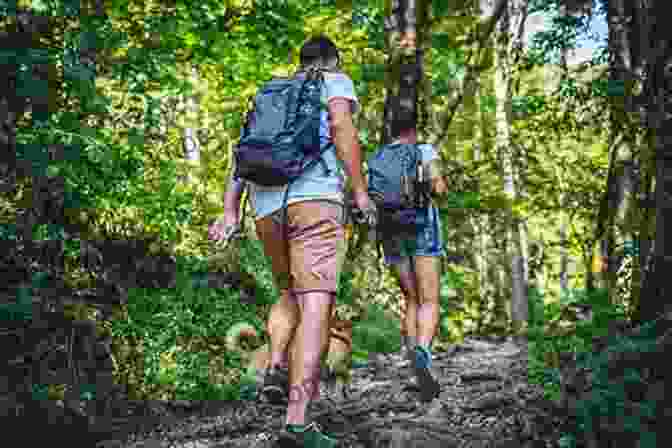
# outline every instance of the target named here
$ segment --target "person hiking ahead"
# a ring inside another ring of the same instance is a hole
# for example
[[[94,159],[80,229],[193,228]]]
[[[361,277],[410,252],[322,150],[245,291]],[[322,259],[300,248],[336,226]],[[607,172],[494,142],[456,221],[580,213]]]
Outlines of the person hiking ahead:
[[[402,340],[402,347],[413,370],[422,401],[430,401],[439,394],[441,388],[430,372],[432,358],[430,347],[439,322],[440,258],[443,253],[440,219],[437,208],[431,199],[431,194],[445,194],[446,186],[438,168],[438,154],[431,144],[416,144],[415,112],[397,104],[391,124],[392,142],[379,148],[368,161],[369,192],[379,211],[378,225],[379,239],[384,252],[385,263],[392,267],[406,301],[406,315],[401,327],[406,333],[406,341]],[[398,205],[405,203],[412,204],[405,206]]]
[[[276,400],[288,396],[286,426],[281,437],[289,438],[306,447],[334,447],[337,441],[324,435],[315,423],[307,424],[306,410],[310,400],[318,398],[320,362],[328,346],[328,327],[337,289],[338,279],[346,251],[345,224],[345,183],[342,168],[349,179],[355,205],[374,224],[376,215],[375,206],[369,198],[361,166],[361,156],[357,133],[351,115],[359,108],[352,80],[339,70],[339,53],[332,41],[322,35],[306,41],[300,51],[300,67],[295,77],[305,79],[319,67],[324,78],[320,93],[322,108],[319,117],[319,133],[307,144],[309,152],[327,148],[320,159],[287,186],[267,186],[248,181],[251,204],[255,213],[256,232],[271,262],[274,279],[281,296],[272,307],[267,326],[271,341],[271,366],[266,373],[263,392]],[[210,234],[221,240],[238,224],[239,203],[244,183],[232,176],[224,198],[225,215],[214,224]],[[288,360],[288,348],[292,338],[296,338],[296,355]],[[266,107],[275,107],[278,102],[267,101]],[[283,150],[279,145],[274,151]],[[289,362],[289,385],[287,379]]]

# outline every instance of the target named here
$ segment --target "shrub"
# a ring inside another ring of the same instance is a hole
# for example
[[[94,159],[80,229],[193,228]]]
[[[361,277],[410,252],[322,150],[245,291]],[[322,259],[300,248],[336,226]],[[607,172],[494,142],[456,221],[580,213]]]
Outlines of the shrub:
[[[225,352],[225,333],[231,325],[240,321],[252,322],[257,328],[263,328],[263,319],[258,316],[256,307],[241,302],[239,292],[232,289],[195,288],[190,280],[199,263],[190,264],[182,260],[179,265],[177,284],[174,289],[134,289],[129,292],[128,304],[111,326],[116,348],[114,355],[123,365],[117,373],[118,380],[132,386],[141,398],[175,398],[192,399],[215,398],[231,398],[237,387],[234,383],[238,377],[235,372],[240,369],[240,358],[236,353]]]

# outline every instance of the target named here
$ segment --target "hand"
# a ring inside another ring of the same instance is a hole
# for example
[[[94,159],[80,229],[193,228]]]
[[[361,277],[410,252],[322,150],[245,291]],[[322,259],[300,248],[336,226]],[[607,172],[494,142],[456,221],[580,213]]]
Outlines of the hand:
[[[440,196],[444,195],[447,191],[447,186],[443,178],[444,177],[437,177],[432,179],[432,191],[435,195]]]
[[[238,216],[234,213],[226,213],[214,222],[209,229],[209,238],[218,243],[226,242],[235,232],[239,230]]]
[[[360,210],[364,217],[364,221],[367,225],[371,227],[375,227],[377,223],[377,211],[375,203],[370,199],[366,191],[360,191],[353,194],[353,198],[356,206],[358,210]]]

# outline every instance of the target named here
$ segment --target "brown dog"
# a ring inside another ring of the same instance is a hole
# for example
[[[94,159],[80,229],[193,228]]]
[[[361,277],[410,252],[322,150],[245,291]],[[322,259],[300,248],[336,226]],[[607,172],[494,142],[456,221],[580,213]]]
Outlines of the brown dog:
[[[328,378],[342,386],[349,383],[351,379],[352,345],[352,322],[333,318],[330,325],[330,332],[329,344],[326,362],[326,373]],[[248,377],[255,378],[258,383],[263,380],[263,373],[270,366],[271,356],[267,343],[253,351],[245,351],[241,345],[242,340],[246,338],[259,339],[256,329],[251,325],[243,322],[232,326],[227,335],[227,349],[240,352],[247,365],[246,373]],[[295,339],[291,339],[289,356],[291,360],[295,349]]]

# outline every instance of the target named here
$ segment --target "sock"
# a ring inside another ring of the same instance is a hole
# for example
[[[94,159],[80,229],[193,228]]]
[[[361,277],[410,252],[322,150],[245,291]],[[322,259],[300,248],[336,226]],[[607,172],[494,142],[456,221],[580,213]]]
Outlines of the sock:
[[[287,424],[286,427],[287,431],[295,433],[301,433],[305,432],[306,426],[305,424]]]
[[[431,351],[428,345],[415,344],[417,345],[415,346],[426,352],[429,354],[431,354]]]

